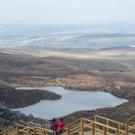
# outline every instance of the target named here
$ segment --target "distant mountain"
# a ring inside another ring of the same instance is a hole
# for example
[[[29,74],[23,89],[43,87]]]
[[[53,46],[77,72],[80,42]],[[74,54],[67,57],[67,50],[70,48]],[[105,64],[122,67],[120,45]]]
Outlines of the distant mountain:
[[[109,48],[112,49],[125,49],[134,50],[134,48],[133,46],[135,42],[135,34],[120,34],[116,33],[110,34],[99,34],[81,33],[61,33],[59,34],[50,35],[42,36],[36,36],[30,37],[32,36],[13,37],[6,37],[0,38],[0,48],[4,48],[21,49],[27,49],[25,48],[34,49],[57,49],[61,50],[70,49],[82,49],[95,50],[99,49],[108,50]]]
[[[135,51],[135,47],[129,46],[119,46],[115,47],[103,48],[99,49],[100,50],[106,51],[115,50],[124,50],[131,51]]]

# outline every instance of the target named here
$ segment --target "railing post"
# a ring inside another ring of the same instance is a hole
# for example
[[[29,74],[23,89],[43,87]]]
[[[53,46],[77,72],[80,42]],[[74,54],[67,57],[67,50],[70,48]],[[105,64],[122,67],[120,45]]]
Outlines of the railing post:
[[[28,135],[30,135],[30,127],[28,127]]]
[[[70,134],[69,131],[70,133],[69,125],[67,125],[67,135],[71,135]]]
[[[120,134],[120,131],[121,125],[119,124],[118,123],[117,134],[118,135]]]
[[[81,135],[85,134],[84,133],[83,130],[83,119],[81,117],[80,127],[81,131]]]
[[[97,115],[94,116],[94,120],[96,123],[97,119]]]
[[[92,135],[95,135],[95,123],[93,123],[92,126]]]
[[[97,128],[96,121],[97,123],[97,115],[94,116],[95,128]]]
[[[108,128],[104,127],[104,135],[107,135],[107,129]]]
[[[128,135],[128,124],[126,122],[125,127],[125,135]]]
[[[43,134],[46,135],[46,131],[47,130],[43,129]],[[53,134],[54,135],[54,131]]]
[[[108,128],[109,124],[109,120],[107,118],[106,123],[107,127],[106,129],[107,135],[109,130]]]
[[[17,131],[17,135],[19,135],[19,125],[17,125],[16,129]]]
[[[118,129],[116,131],[116,135],[119,135],[119,132],[120,128],[118,126]]]
[[[36,135],[36,129],[34,127],[33,132],[33,134]]]

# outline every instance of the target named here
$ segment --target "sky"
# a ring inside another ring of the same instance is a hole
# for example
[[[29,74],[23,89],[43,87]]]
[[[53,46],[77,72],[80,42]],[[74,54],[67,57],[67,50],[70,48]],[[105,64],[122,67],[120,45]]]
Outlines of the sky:
[[[61,24],[89,24],[110,23],[114,24],[121,23],[126,23],[130,24],[130,23],[134,24],[135,22],[135,0],[0,0],[0,24],[56,24],[54,25]]]

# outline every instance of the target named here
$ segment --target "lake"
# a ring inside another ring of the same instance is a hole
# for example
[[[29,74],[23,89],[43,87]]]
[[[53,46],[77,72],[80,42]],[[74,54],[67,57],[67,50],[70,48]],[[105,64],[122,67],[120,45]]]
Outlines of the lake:
[[[41,89],[56,93],[62,96],[62,98],[58,100],[43,100],[33,105],[27,106],[28,107],[14,109],[15,111],[19,111],[27,115],[31,114],[36,117],[44,118],[45,119],[49,119],[61,117],[72,113],[77,111],[84,110],[93,110],[98,108],[109,107],[114,107],[128,101],[126,99],[122,99],[114,96],[111,94],[106,92],[96,91],[88,92],[90,91],[81,91],[71,90],[65,89],[61,87],[33,87],[20,87],[22,88],[17,88],[18,90],[21,89],[27,89],[25,90],[32,89]]]

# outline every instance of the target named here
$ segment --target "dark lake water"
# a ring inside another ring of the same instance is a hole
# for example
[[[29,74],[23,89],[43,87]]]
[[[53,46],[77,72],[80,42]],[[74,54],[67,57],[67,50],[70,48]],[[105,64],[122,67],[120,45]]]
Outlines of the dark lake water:
[[[18,108],[13,110],[20,111],[26,115],[33,114],[33,116],[47,119],[51,119],[55,117],[55,118],[64,116],[77,111],[84,110],[93,110],[98,108],[109,107],[114,107],[128,101],[125,99],[121,99],[114,96],[109,93],[97,91],[95,92],[82,91],[70,90],[65,90],[64,88],[58,87],[41,87],[37,89],[41,89],[46,90],[53,92],[54,92],[62,96],[62,98],[58,100],[52,100],[54,101],[48,100],[43,100],[33,105],[22,108]],[[38,88],[26,87],[22,89],[36,89]],[[17,88],[20,89],[22,88]]]

